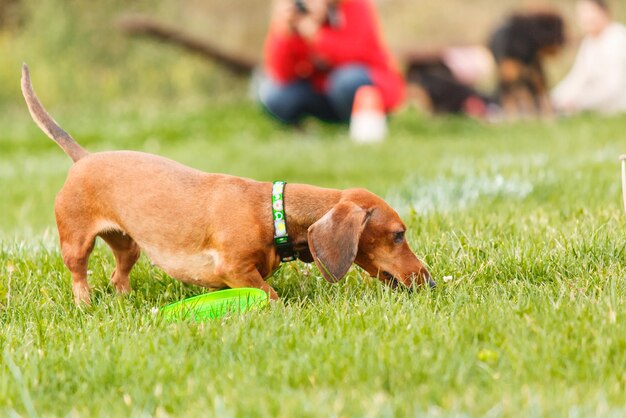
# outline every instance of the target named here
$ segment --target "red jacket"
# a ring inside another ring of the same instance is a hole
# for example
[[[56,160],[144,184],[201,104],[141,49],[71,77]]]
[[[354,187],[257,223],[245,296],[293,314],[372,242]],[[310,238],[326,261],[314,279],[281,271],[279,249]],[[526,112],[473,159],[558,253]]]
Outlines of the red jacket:
[[[300,79],[309,79],[317,90],[323,92],[327,87],[327,73],[335,68],[348,64],[362,64],[368,68],[373,82],[380,90],[386,110],[392,110],[401,104],[404,98],[404,81],[392,60],[381,39],[375,13],[369,0],[344,0],[339,3],[339,27],[322,26],[313,40],[309,42],[296,34],[285,34],[271,28],[265,46],[265,70],[278,82],[287,83]],[[314,63],[324,63],[324,70]]]

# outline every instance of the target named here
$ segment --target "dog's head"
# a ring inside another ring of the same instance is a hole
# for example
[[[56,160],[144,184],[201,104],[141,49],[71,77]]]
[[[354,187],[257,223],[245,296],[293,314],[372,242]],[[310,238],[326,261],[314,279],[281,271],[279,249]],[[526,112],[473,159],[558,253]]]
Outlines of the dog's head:
[[[551,55],[557,53],[565,43],[565,25],[562,16],[556,12],[546,10],[517,14],[513,15],[510,20],[510,24],[512,35],[510,41],[510,49],[520,56],[517,58],[528,58],[535,57],[539,54],[544,55]]]
[[[409,287],[422,284],[435,285],[424,265],[411,250],[405,238],[406,227],[396,212],[383,200],[372,193],[361,189],[353,189],[343,192],[341,201],[308,229],[309,247],[314,260],[325,279],[331,282],[337,282],[343,278],[353,262],[357,264],[371,275],[394,287],[399,283]]]

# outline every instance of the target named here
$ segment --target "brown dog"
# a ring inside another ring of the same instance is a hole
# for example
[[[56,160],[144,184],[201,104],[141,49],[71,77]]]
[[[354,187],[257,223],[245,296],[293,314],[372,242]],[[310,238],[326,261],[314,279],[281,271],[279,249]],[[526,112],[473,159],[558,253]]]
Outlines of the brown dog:
[[[273,300],[279,296],[265,281],[281,263],[273,243],[272,184],[226,175],[204,173],[158,156],[138,152],[120,151],[89,154],[55,123],[39,102],[31,86],[28,68],[24,65],[22,71],[22,91],[31,114],[38,126],[62,148],[75,163],[55,201],[55,211],[63,259],[72,275],[75,302],[90,303],[90,288],[87,282],[87,264],[96,237],[101,237],[112,249],[117,264],[110,280],[117,292],[130,292],[129,273],[142,251],[169,275],[184,282],[216,289],[228,287],[253,287],[265,290]],[[344,276],[354,261],[370,274],[394,286],[399,282],[407,286],[426,283],[435,286],[427,270],[410,249],[404,237],[406,227],[393,209],[377,196],[363,189],[333,190],[298,184],[288,184],[284,195],[288,232],[302,261],[315,262],[326,280],[336,282]]]

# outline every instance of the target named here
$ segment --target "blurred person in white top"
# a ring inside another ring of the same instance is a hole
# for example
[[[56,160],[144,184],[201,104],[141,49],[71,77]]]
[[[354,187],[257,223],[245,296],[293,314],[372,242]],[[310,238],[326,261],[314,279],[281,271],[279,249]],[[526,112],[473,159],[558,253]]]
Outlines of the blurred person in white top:
[[[555,107],[558,111],[569,114],[586,111],[593,111],[605,114],[626,113],[626,25],[613,21],[610,9],[606,0],[578,0],[577,5],[577,14],[580,26],[586,35],[582,43],[572,70],[567,76],[554,90],[552,94],[552,100]]]

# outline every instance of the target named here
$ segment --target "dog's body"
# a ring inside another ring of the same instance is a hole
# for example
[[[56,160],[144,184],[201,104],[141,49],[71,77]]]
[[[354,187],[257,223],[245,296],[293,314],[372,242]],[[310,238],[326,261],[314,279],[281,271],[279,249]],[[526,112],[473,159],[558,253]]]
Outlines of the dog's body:
[[[499,27],[492,34],[489,41],[489,47],[493,54],[498,68],[498,92],[499,100],[503,108],[509,116],[539,115],[546,116],[551,116],[553,112],[548,96],[548,88],[543,63],[546,56],[556,54],[563,46],[565,42],[564,20],[558,13],[547,11],[540,12],[520,13],[511,16]]]
[[[101,237],[112,249],[117,264],[111,280],[118,292],[130,292],[129,273],[142,251],[169,275],[182,281],[214,289],[229,287],[255,287],[265,290],[274,300],[278,294],[263,280],[279,267],[280,259],[273,244],[274,233],[271,206],[272,184],[226,175],[205,173],[158,156],[139,152],[121,151],[89,154],[52,120],[36,97],[31,87],[28,69],[23,67],[22,90],[34,120],[75,162],[55,202],[55,212],[64,262],[72,274],[74,298],[78,302],[89,303],[90,288],[87,282],[87,262],[97,236]],[[380,198],[364,189],[334,190],[299,184],[287,184],[284,197],[289,235],[302,261],[316,263],[326,280],[336,282],[344,276],[353,262],[383,281],[394,285],[399,282],[407,286],[423,283],[434,284],[424,266],[411,251],[404,237],[405,226],[395,211]]]

